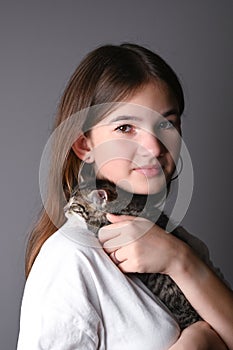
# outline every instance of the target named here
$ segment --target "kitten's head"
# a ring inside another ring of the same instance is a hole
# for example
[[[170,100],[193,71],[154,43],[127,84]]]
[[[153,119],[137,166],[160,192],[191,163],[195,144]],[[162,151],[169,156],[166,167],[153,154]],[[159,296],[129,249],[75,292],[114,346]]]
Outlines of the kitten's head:
[[[110,202],[114,201],[117,197],[116,186],[110,182],[108,182],[101,180],[95,182],[86,182],[76,187],[72,193],[69,201],[64,209],[66,215],[73,212],[79,215],[86,220],[87,224],[91,222],[96,226],[106,223],[106,219],[105,215],[108,210],[107,206]]]
[[[102,211],[105,209],[108,199],[108,195],[106,191],[107,190],[98,189],[94,189],[96,190],[91,190],[90,192],[86,190],[84,191],[76,190],[71,196],[69,201],[65,207],[64,208],[65,213],[69,211],[73,211],[77,213],[81,213],[84,211],[89,211],[87,212],[98,210]]]

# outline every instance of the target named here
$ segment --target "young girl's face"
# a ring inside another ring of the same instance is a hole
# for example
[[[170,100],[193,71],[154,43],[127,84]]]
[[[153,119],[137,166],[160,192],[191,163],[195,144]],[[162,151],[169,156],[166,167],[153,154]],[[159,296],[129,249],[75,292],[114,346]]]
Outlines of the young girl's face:
[[[175,168],[175,163],[178,159],[180,147],[180,119],[177,101],[164,82],[155,84],[151,83],[145,86],[131,98],[93,127],[88,136],[88,143],[91,151],[97,178],[106,178],[128,191],[141,194],[158,193],[162,191],[170,180]]]

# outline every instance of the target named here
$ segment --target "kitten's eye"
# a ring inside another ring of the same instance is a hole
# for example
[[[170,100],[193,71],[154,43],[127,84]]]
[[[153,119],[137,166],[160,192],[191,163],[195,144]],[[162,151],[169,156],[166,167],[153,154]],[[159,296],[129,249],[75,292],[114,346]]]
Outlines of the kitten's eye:
[[[122,133],[133,133],[135,132],[135,128],[132,125],[128,124],[124,124],[119,126],[115,129],[115,130]]]
[[[169,129],[174,128],[174,125],[172,121],[166,120],[168,121],[163,121],[159,124],[158,128],[163,130],[165,129]]]

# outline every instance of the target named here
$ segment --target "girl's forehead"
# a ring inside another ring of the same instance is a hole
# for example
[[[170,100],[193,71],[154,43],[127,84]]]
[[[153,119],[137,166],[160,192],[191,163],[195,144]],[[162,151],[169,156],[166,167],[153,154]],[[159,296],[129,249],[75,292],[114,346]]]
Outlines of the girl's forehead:
[[[179,115],[179,108],[178,103],[174,95],[169,88],[166,83],[161,82],[154,83],[149,83],[143,86],[139,89],[127,100],[123,102],[114,103],[109,105],[108,112],[104,115],[103,113],[102,119],[100,123],[110,123],[120,121],[125,116],[124,120],[129,119],[129,117],[132,121],[134,117],[136,121],[141,121],[154,122],[163,116],[165,117],[170,114],[174,114]]]

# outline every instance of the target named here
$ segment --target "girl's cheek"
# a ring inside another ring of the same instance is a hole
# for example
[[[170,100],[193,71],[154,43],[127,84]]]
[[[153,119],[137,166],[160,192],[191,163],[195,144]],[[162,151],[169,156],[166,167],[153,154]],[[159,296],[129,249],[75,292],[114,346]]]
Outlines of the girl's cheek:
[[[176,161],[180,151],[181,145],[181,138],[178,132],[176,132],[173,134],[168,138],[168,137],[161,140],[168,151],[171,155],[174,160],[175,161]]]
[[[103,142],[97,146],[93,149],[95,162],[97,164],[100,166],[105,164],[105,163],[113,160],[117,160],[121,159],[126,160],[132,160],[137,150],[138,146],[139,145],[135,142],[126,140],[109,140],[111,141],[107,141]]]

